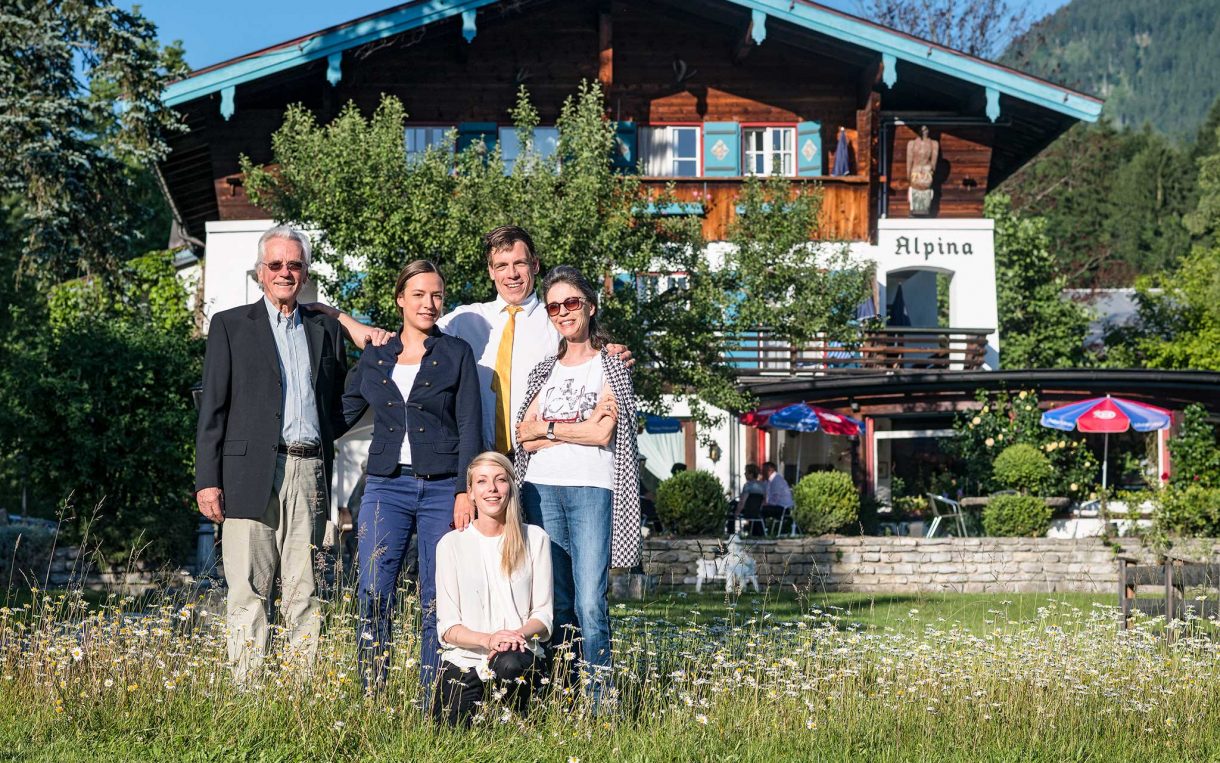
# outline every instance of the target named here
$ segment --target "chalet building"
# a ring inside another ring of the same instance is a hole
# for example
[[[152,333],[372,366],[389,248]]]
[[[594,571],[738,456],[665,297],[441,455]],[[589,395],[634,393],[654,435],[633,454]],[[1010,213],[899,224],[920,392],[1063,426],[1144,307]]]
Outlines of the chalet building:
[[[520,85],[526,85],[541,116],[535,145],[553,144],[560,105],[585,79],[601,82],[618,137],[624,170],[641,169],[648,184],[675,182],[682,202],[673,212],[699,215],[708,241],[721,239],[736,212],[736,197],[745,175],[779,173],[822,188],[821,237],[848,243],[853,257],[876,262],[876,307],[891,327],[870,337],[859,351],[778,346],[764,337],[732,356],[742,378],[769,406],[806,399],[864,419],[863,445],[818,433],[799,436],[727,423],[712,434],[718,447],[697,448],[694,429],[676,402],[677,432],[648,434],[641,439],[650,472],[665,477],[674,461],[717,472],[735,490],[743,464],[769,459],[781,462],[791,476],[811,464],[855,468],[868,485],[883,494],[909,452],[945,432],[954,411],[970,404],[977,387],[1018,381],[1002,368],[996,301],[993,226],[982,214],[984,196],[1076,122],[1097,120],[1100,100],[804,0],[417,0],[203,69],[169,86],[163,97],[187,122],[160,168],[179,227],[205,255],[204,299],[209,312],[252,301],[259,295],[249,276],[257,237],[273,222],[245,196],[238,158],[271,162],[271,137],[289,104],[303,103],[325,123],[351,100],[370,113],[385,93],[400,98],[410,116],[403,151],[419,152],[456,129],[459,149],[477,139],[499,145],[510,162],[518,149],[508,114]],[[1081,396],[1105,381],[1025,379],[1047,393]],[[1152,379],[1128,383],[1127,393],[1164,403]],[[1200,394],[1184,381],[1163,381],[1182,400]],[[358,443],[342,451],[355,459]]]

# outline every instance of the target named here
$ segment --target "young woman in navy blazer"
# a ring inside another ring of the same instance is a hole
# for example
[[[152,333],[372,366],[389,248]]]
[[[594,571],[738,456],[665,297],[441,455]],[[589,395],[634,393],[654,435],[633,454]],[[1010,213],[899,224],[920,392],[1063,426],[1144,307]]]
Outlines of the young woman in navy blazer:
[[[420,259],[407,265],[396,280],[395,299],[403,315],[402,332],[382,347],[367,346],[348,380],[344,397],[344,415],[350,426],[371,406],[375,418],[368,460],[366,486],[359,514],[358,539],[360,625],[358,635],[359,667],[367,691],[383,686],[387,673],[396,587],[412,534],[418,534],[419,590],[422,609],[421,678],[427,701],[439,661],[435,606],[435,551],[438,540],[452,528],[465,529],[474,515],[464,478],[469,464],[481,450],[482,426],[478,372],[471,347],[463,340],[442,334],[435,326],[443,307],[444,281],[434,264]]]

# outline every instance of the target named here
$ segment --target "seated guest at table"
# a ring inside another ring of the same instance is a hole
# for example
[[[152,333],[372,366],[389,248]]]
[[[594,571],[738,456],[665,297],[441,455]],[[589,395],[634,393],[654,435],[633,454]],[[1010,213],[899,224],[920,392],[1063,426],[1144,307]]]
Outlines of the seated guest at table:
[[[768,461],[763,464],[763,480],[766,487],[762,510],[764,519],[774,519],[777,523],[782,519],[785,510],[791,510],[794,504],[791,488],[778,470],[774,462]]]
[[[441,333],[435,326],[443,307],[444,281],[434,264],[420,259],[407,265],[397,279],[394,296],[403,318],[402,332],[382,347],[367,346],[349,378],[343,400],[345,417],[350,426],[371,406],[375,415],[365,488],[357,520],[360,625],[358,629],[358,664],[366,691],[384,687],[390,657],[391,625],[399,579],[412,536],[418,534],[419,601],[422,610],[421,679],[425,703],[435,682],[439,648],[436,629],[434,556],[437,543],[452,528],[465,529],[473,515],[465,481],[466,469],[482,448],[480,383],[472,349],[465,341]]]
[[[746,506],[749,496],[754,495],[766,496],[766,484],[762,481],[759,467],[755,464],[749,464],[744,468],[745,480],[736,503],[728,529],[729,534],[736,532],[736,520],[740,519]]]
[[[510,700],[524,713],[533,690],[549,671],[546,654],[540,641],[549,637],[552,626],[552,577],[550,539],[541,527],[524,524],[513,467],[506,456],[490,450],[479,455],[467,470],[466,487],[478,514],[465,532],[453,531],[444,536],[436,547],[436,584],[438,631],[442,648],[441,677],[432,711],[434,718],[453,725],[469,723],[477,702],[484,700],[488,682],[509,690]]]
[[[621,359],[606,352],[608,340],[597,321],[597,292],[575,268],[560,265],[548,273],[542,285],[547,312],[561,337],[558,353],[537,365],[530,375],[524,405],[517,417],[517,473],[523,482],[522,499],[528,522],[542,526],[551,537],[555,593],[555,644],[580,636],[573,644],[579,648],[583,664],[593,676],[588,688],[597,709],[611,682],[611,638],[607,597],[610,567],[629,567],[640,563],[640,519],[635,399],[630,375]]]

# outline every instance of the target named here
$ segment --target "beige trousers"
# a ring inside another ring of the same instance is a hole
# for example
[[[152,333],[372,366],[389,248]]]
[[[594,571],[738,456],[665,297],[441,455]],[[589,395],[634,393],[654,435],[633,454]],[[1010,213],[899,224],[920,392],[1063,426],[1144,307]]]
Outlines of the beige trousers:
[[[276,609],[276,583],[279,578],[280,610],[283,621],[287,656],[311,665],[316,652],[320,629],[320,602],[315,595],[315,554],[320,551],[326,516],[326,490],[322,458],[301,458],[280,454],[277,460],[273,490],[263,516],[258,519],[227,518],[222,525],[222,558],[227,586],[228,655],[236,681],[241,682],[260,669],[269,643],[270,623]]]

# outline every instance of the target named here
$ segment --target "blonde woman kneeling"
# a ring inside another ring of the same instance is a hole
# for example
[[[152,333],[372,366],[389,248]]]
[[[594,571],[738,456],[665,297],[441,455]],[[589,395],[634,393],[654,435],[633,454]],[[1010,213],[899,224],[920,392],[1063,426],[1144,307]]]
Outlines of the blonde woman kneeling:
[[[452,724],[469,723],[490,682],[500,683],[523,713],[540,679],[549,672],[546,653],[540,641],[549,638],[552,627],[552,577],[550,539],[540,527],[524,524],[512,464],[504,455],[489,450],[473,459],[467,471],[467,490],[478,514],[465,532],[452,531],[442,538],[436,548],[436,586],[438,629],[442,651],[440,682],[433,707],[434,718]]]

